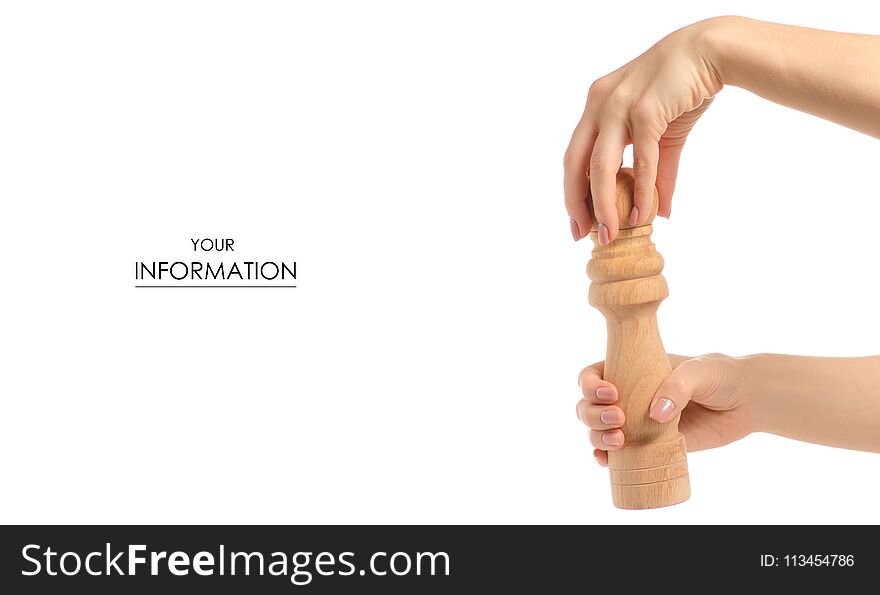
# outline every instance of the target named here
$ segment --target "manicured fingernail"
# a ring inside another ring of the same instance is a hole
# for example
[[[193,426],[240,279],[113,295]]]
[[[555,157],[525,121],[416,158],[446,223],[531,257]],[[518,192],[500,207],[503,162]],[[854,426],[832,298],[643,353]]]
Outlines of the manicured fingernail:
[[[622,412],[618,409],[607,409],[600,414],[600,419],[604,424],[611,425],[617,425],[623,423],[623,416]]]
[[[598,456],[594,454],[594,459],[596,463],[601,465],[601,464],[600,460]]]
[[[617,431],[607,432],[602,435],[602,439],[603,443],[609,446],[621,446],[623,443],[623,437],[621,432]]]
[[[664,398],[660,398],[652,407],[650,411],[649,417],[661,423],[669,421],[674,416],[675,410],[675,404],[670,399]]]
[[[639,210],[637,206],[633,206],[630,216],[629,223],[632,226],[636,225],[639,221]]]
[[[582,237],[577,223],[574,219],[570,219],[571,232],[574,239],[576,241],[580,240]]]
[[[609,242],[609,235],[607,226],[603,223],[598,223],[598,237],[600,245],[607,245]]]
[[[601,387],[596,390],[596,396],[598,400],[603,401],[612,402],[616,397],[616,393],[615,389],[608,387]]]

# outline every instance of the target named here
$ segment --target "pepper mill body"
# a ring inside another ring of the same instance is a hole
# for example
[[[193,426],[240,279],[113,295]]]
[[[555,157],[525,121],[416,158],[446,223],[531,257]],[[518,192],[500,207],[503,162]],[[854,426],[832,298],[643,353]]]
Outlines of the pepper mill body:
[[[659,333],[656,315],[660,302],[668,296],[668,288],[662,273],[664,262],[651,240],[652,222],[657,210],[656,190],[652,212],[644,223],[632,228],[627,224],[633,201],[632,169],[621,169],[617,182],[617,204],[620,215],[620,231],[616,239],[602,247],[594,228],[590,235],[595,245],[587,272],[592,282],[589,293],[589,303],[603,313],[607,324],[607,347],[604,377],[619,389],[618,405],[624,410],[626,422],[622,428],[626,442],[622,449],[608,452],[613,504],[622,509],[641,509],[662,507],[683,502],[689,498],[690,492],[685,440],[678,430],[678,417],[662,425],[648,417],[649,408],[657,389],[671,370]]]

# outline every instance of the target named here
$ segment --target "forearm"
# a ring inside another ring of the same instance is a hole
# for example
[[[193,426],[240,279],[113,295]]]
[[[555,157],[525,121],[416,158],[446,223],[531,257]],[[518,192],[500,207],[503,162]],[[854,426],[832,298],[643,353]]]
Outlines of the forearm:
[[[704,52],[721,82],[746,89],[774,102],[818,116],[880,138],[880,36],[832,32],[764,22],[738,17],[720,17],[706,22],[703,38]]]
[[[829,358],[760,354],[740,359],[745,367],[752,410],[754,430],[767,432],[791,438],[824,445],[870,451],[880,452],[880,356],[859,358]]]

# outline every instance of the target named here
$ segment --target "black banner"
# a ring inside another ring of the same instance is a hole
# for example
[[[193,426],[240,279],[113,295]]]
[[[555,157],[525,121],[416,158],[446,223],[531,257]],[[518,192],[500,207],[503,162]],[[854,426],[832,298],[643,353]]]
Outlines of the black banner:
[[[85,526],[6,526],[2,530],[0,593],[163,593],[227,592],[246,593],[448,593],[479,589],[513,589],[517,592],[581,592],[605,587],[623,593],[637,587],[682,593],[757,586],[840,588],[880,576],[880,544],[875,527],[812,527],[556,526]]]

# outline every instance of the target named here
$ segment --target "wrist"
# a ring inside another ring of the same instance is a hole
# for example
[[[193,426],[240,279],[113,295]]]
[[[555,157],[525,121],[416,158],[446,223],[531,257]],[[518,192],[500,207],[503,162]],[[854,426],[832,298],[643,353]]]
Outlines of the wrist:
[[[782,370],[773,370],[773,355],[764,353],[737,358],[740,363],[742,371],[744,391],[747,397],[751,414],[751,432],[757,432],[776,433],[772,427],[774,391],[779,389],[768,385],[768,379],[772,379],[781,374]]]
[[[766,432],[766,419],[762,405],[762,392],[759,385],[761,376],[760,369],[762,365],[763,354],[758,354],[735,358],[740,373],[743,398],[747,405],[749,411],[750,423],[749,432]]]
[[[736,49],[736,44],[743,41],[746,31],[755,21],[744,17],[734,16],[722,16],[708,19],[695,24],[697,28],[696,44],[699,54],[715,78],[718,85],[718,90],[725,85],[737,86],[737,80],[738,64],[737,59],[742,53]]]

